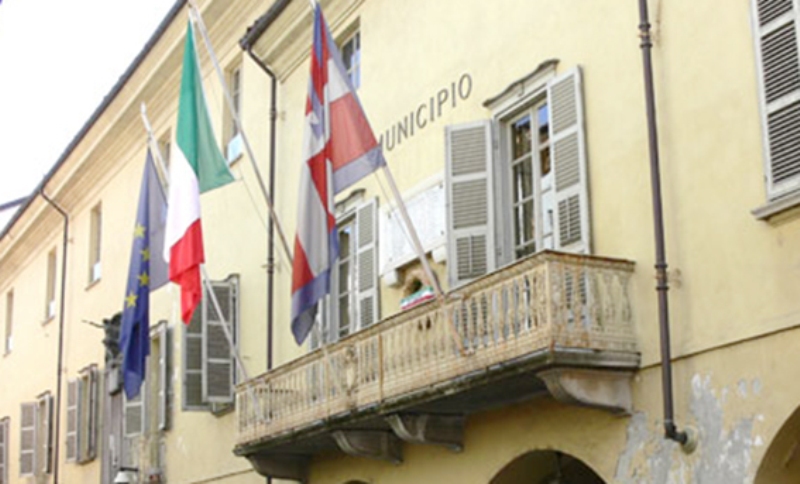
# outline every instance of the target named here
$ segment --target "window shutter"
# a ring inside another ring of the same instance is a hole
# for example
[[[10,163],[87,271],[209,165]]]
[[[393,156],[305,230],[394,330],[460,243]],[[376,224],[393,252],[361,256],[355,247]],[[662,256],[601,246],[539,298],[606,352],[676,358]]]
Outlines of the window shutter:
[[[86,372],[80,384],[78,414],[80,417],[78,421],[78,455],[77,457],[80,462],[87,462],[92,460],[97,457],[98,422],[99,406],[99,377],[97,368],[92,365]],[[87,408],[81,408],[85,404]]]
[[[451,287],[459,285],[494,270],[494,195],[492,187],[492,137],[490,121],[480,121],[467,124],[447,127],[445,132],[446,140],[446,180],[449,278]]]
[[[52,472],[53,440],[53,397],[48,393],[39,398],[39,405],[40,415],[38,415],[39,419],[41,433],[40,437],[41,441],[37,449],[35,456],[37,463],[37,468],[42,472],[48,474]],[[38,454],[41,449],[42,455]]]
[[[9,448],[9,420],[7,417],[0,420],[0,484],[9,484],[9,474],[8,470],[9,466],[8,460]]]
[[[171,375],[171,332],[168,327],[166,321],[162,321],[160,325],[158,334],[159,342],[158,368],[159,372],[158,405],[158,429],[163,431],[169,429],[169,383]]]
[[[37,403],[23,403],[21,406],[21,415],[20,456],[20,475],[31,475],[34,473],[36,446],[36,415]]]
[[[183,344],[182,349],[183,353],[182,382],[183,386],[182,393],[182,404],[183,410],[208,410],[209,408],[203,398],[203,334],[203,316],[206,298],[204,297],[194,312],[189,325],[183,325]]]
[[[66,442],[66,460],[71,461],[77,461],[78,443],[79,398],[79,380],[68,380],[67,395],[67,419]]]
[[[359,329],[367,328],[379,319],[377,238],[378,222],[377,198],[373,199],[358,207],[356,214],[357,246],[357,289],[358,319]]]
[[[591,253],[588,181],[581,80],[581,71],[577,67],[549,81],[547,89],[550,106],[550,118],[549,122],[551,151],[555,180],[555,215],[554,228],[556,249],[586,254]]]
[[[237,291],[238,287],[236,278],[232,277],[225,281],[211,281],[211,285],[222,312],[222,319],[218,314],[211,298],[204,294],[203,303],[205,319],[203,327],[203,354],[202,389],[203,401],[211,403],[233,403],[234,367],[233,353],[222,325],[227,323],[235,342],[237,318],[236,302],[238,298]]]
[[[765,151],[767,192],[770,199],[774,199],[800,187],[800,60],[798,48],[798,27],[797,8],[792,0],[753,0],[753,16],[756,27],[756,54],[759,77],[762,124],[766,134]]]
[[[124,416],[123,420],[124,428],[124,435],[131,438],[139,436],[143,433],[145,424],[144,407],[143,403],[146,399],[146,386],[142,385],[141,391],[135,398],[131,399],[124,397]]]

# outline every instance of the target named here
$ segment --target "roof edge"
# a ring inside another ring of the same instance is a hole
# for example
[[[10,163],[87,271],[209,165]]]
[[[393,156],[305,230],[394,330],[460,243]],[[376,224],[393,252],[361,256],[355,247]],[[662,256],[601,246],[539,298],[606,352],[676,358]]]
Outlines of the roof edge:
[[[292,0],[276,0],[269,8],[267,12],[257,19],[247,30],[245,34],[239,41],[240,48],[248,52],[260,38],[277,19],[286,8]]]

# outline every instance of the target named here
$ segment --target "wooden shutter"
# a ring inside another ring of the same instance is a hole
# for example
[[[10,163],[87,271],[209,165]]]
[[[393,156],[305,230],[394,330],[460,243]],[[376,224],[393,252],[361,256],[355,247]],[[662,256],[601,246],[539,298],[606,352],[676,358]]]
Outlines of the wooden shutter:
[[[123,431],[126,438],[131,438],[139,436],[144,432],[145,426],[144,403],[146,400],[146,386],[143,384],[139,395],[132,399],[124,398],[124,412],[123,423],[124,427]]]
[[[555,213],[554,228],[556,249],[587,254],[591,252],[587,161],[586,154],[581,77],[581,71],[577,67],[555,78],[548,83],[547,90],[550,106],[549,113],[550,144],[554,175],[555,201]]]
[[[800,56],[798,48],[798,12],[792,0],[753,0],[753,15],[756,34],[756,56],[758,64],[762,123],[766,135],[765,152],[767,192],[770,199],[774,199],[800,187]]]
[[[238,283],[236,278],[232,277],[225,281],[212,281],[211,285],[222,312],[222,317],[218,314],[211,298],[204,294],[203,303],[205,319],[203,326],[203,350],[202,393],[204,402],[215,403],[232,403],[234,395],[234,366],[233,352],[225,333],[223,325],[227,324],[233,337],[236,333],[238,312],[236,308]]]
[[[356,239],[357,279],[358,329],[363,329],[373,324],[379,319],[377,239],[378,221],[377,198],[373,198],[356,209]]]
[[[169,427],[169,385],[171,374],[171,332],[168,327],[166,321],[162,321],[159,326],[157,335],[159,342],[158,367],[159,376],[158,381],[158,430],[167,430]]]
[[[20,439],[20,475],[33,475],[35,466],[36,442],[36,423],[37,403],[30,402],[21,404]]]
[[[189,325],[183,325],[183,342],[182,349],[183,353],[182,380],[182,408],[187,411],[208,410],[209,408],[203,397],[203,334],[204,307],[206,298],[204,298],[195,310]]]
[[[9,451],[9,420],[7,417],[0,420],[0,484],[9,484],[9,474],[8,470],[9,466],[9,461],[8,457]]]
[[[67,406],[66,410],[67,414],[66,449],[66,460],[75,462],[78,458],[78,437],[79,415],[79,379],[68,380],[67,393]]]
[[[495,265],[494,248],[494,195],[492,187],[492,137],[490,121],[480,121],[467,124],[447,127],[445,131],[446,141],[446,184],[448,243],[448,267],[451,287],[459,285],[493,270]]]
[[[48,474],[52,472],[53,448],[53,397],[48,393],[39,397],[38,401],[37,424],[37,429],[36,436],[37,446],[35,456],[36,469],[43,473]]]

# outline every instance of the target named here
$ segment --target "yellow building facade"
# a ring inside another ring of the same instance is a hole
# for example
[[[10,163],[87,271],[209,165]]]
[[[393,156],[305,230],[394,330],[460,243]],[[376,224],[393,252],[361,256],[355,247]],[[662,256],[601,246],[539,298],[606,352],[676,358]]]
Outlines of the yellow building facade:
[[[664,412],[648,131],[638,2],[442,1],[323,0],[321,4],[348,71],[445,295],[436,294],[412,249],[384,173],[369,176],[336,196],[337,234],[341,252],[308,342],[298,347],[290,331],[291,263],[279,238],[268,236],[270,216],[244,140],[226,106],[222,83],[199,33],[197,41],[205,92],[216,135],[237,182],[201,195],[207,272],[225,317],[220,319],[207,293],[189,326],[179,321],[179,289],[171,284],[151,294],[151,352],[142,398],[125,401],[114,349],[114,316],[122,310],[139,185],[148,144],[140,113],[143,102],[165,164],[173,154],[181,65],[189,6],[179,0],[131,66],[0,236],[0,314],[4,349],[0,364],[0,482],[104,482],[236,483],[297,481],[317,483],[670,483],[800,483],[800,458],[796,455],[800,400],[793,349],[800,345],[800,221],[800,158],[795,147],[800,128],[796,110],[800,91],[799,4],[794,0],[742,0],[735,3],[649,0],[668,281],[675,425],[690,438],[685,446],[664,437]],[[216,57],[289,244],[296,225],[313,15],[309,2],[285,0],[199,1]],[[230,322],[244,369],[237,368],[220,328]]]

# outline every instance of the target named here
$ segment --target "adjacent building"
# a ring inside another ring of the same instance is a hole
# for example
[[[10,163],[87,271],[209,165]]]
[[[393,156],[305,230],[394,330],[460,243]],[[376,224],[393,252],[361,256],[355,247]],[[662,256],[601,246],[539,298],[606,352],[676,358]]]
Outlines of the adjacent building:
[[[202,80],[219,144],[237,181],[201,196],[209,289],[220,303],[218,311],[207,293],[189,326],[179,320],[179,290],[172,284],[151,293],[151,352],[143,393],[129,402],[122,395],[115,335],[125,292],[138,188],[149,144],[139,111],[145,102],[164,170],[175,150],[175,124],[188,4],[178,1],[139,55],[0,235],[0,313],[3,343],[0,361],[0,482],[101,482],[242,483],[286,480],[328,484],[434,482],[486,483],[797,482],[800,390],[794,349],[800,345],[800,151],[800,54],[798,46],[800,4],[795,0],[752,0],[727,3],[649,0],[656,109],[652,119],[646,113],[638,4],[565,0],[438,1],[320,0],[349,77],[375,132],[444,295],[438,295],[414,252],[383,172],[364,179],[336,197],[338,257],[310,339],[298,347],[290,331],[291,263],[279,235],[294,236],[306,109],[312,17],[310,2],[286,0],[198,1],[220,68],[220,75],[198,34]],[[668,276],[675,423],[691,437],[687,446],[665,439],[648,127],[657,123]],[[273,201],[281,226],[271,223],[259,176]],[[227,105],[221,79],[225,79],[241,130]],[[236,351],[223,335],[228,324]]]

